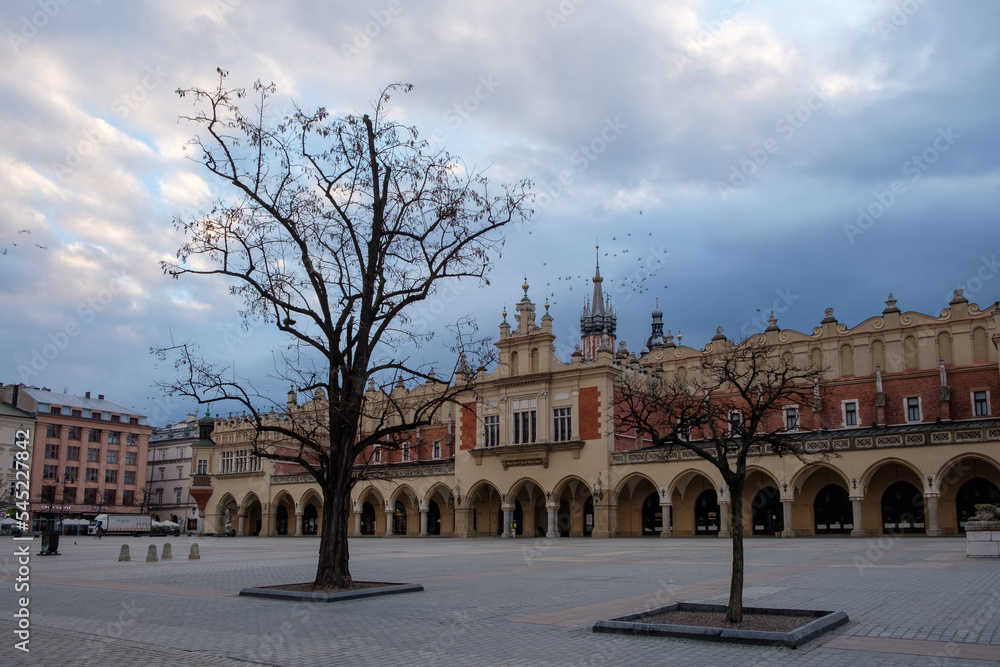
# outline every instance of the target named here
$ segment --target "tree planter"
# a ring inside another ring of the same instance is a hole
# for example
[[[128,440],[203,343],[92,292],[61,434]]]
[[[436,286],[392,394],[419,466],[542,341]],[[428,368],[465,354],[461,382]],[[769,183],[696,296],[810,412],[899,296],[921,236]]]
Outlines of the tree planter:
[[[424,591],[423,586],[418,584],[390,583],[356,582],[360,584],[370,584],[366,587],[333,592],[293,590],[300,585],[293,585],[286,589],[281,586],[269,587],[254,587],[242,589],[238,595],[243,596],[305,602],[335,602],[402,593]]]
[[[782,632],[738,629],[729,627],[659,624],[644,622],[642,619],[673,611],[712,612],[725,614],[726,606],[681,602],[652,610],[597,622],[593,627],[593,632],[654,636],[660,636],[757,645],[780,645],[795,648],[815,638],[848,622],[849,618],[845,612],[743,607],[744,614],[757,614],[771,616],[804,616],[815,618],[790,631]]]

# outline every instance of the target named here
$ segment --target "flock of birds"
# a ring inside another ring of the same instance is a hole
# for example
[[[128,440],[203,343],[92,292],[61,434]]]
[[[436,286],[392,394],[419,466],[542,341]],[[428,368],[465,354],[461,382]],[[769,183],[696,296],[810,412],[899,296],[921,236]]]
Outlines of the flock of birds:
[[[32,230],[26,229],[22,229],[17,231],[17,235],[26,234],[30,234]],[[7,255],[8,251],[8,247],[0,248],[0,255]],[[47,250],[49,248],[47,246],[43,246],[36,242],[34,246],[43,250]],[[19,243],[10,242],[11,247],[17,247]]]
[[[623,295],[641,295],[653,289],[661,289],[656,281],[659,266],[658,262],[642,270],[644,260],[648,260],[648,254],[631,252],[627,247],[604,248],[602,258],[611,258],[613,266],[610,271],[610,277],[605,277],[605,283],[611,287],[604,289],[605,296],[611,295],[613,301]],[[546,296],[550,306],[556,305],[556,293],[559,289],[559,282],[569,285],[565,289],[572,292],[575,285],[582,288],[585,293],[592,289],[592,275],[556,276],[557,283],[556,289],[552,289],[552,282],[546,282]],[[626,258],[630,254],[636,257],[637,266],[623,266],[612,260],[619,257]],[[634,235],[630,232],[623,237],[624,242]],[[619,244],[616,236],[612,236],[611,243]],[[548,262],[543,262],[541,266],[546,267]],[[667,289],[667,285],[663,284],[662,289]],[[649,232],[647,236],[652,237],[653,233]]]

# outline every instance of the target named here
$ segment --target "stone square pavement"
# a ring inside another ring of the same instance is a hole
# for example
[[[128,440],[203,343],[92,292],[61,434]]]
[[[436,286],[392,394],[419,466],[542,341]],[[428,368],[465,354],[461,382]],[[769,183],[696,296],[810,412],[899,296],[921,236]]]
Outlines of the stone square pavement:
[[[705,643],[688,640],[594,634],[589,627],[598,620],[680,600],[726,601],[732,553],[729,539],[544,539],[352,538],[352,572],[357,580],[421,583],[423,592],[327,604],[289,602],[237,597],[242,587],[310,581],[315,573],[318,538],[103,538],[63,536],[59,556],[39,557],[40,539],[31,543],[29,593],[15,593],[18,566],[13,539],[0,537],[0,665],[297,666],[332,665],[1000,665],[1000,560],[966,558],[964,538],[855,538],[747,539],[745,604],[847,611],[851,623],[798,649]],[[29,596],[30,654],[17,650],[14,617],[21,596]],[[147,545],[171,542],[174,560],[145,563]],[[132,561],[117,562],[121,544],[130,545]],[[186,559],[191,543],[198,543],[202,560]]]

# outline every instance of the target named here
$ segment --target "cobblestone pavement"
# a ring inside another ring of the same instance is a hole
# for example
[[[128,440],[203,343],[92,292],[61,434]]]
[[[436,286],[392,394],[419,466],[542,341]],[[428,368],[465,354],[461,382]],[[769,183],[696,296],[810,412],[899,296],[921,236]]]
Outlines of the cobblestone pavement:
[[[745,596],[747,605],[847,611],[851,623],[799,649],[714,644],[687,640],[595,634],[589,630],[594,621],[679,600],[726,601],[732,553],[728,539],[445,539],[352,538],[352,572],[357,580],[421,583],[426,591],[329,604],[299,603],[237,597],[242,587],[309,581],[315,573],[317,538],[169,538],[175,559],[145,563],[149,543],[161,549],[165,538],[62,537],[61,556],[39,557],[40,540],[31,543],[30,592],[15,593],[18,563],[12,538],[0,538],[0,605],[1,665],[202,665],[206,666],[425,665],[1000,665],[1000,560],[966,558],[963,538],[870,538],[748,539]],[[16,650],[13,616],[25,594],[30,598],[30,654]],[[132,561],[118,563],[120,545],[130,546]],[[190,544],[198,542],[202,560],[187,560]]]

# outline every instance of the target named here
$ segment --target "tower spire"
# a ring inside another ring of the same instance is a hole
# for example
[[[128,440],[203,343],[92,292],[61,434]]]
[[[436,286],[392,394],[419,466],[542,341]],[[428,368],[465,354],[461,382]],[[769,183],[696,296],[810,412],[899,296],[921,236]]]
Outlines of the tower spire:
[[[602,287],[603,279],[600,273],[599,262],[599,243],[595,248],[596,261],[595,266],[595,274],[592,280],[594,287],[592,301],[589,306],[585,303],[581,318],[581,326],[584,360],[593,360],[597,358],[597,350],[605,348],[613,350],[616,328],[616,320],[610,301],[605,299]]]

